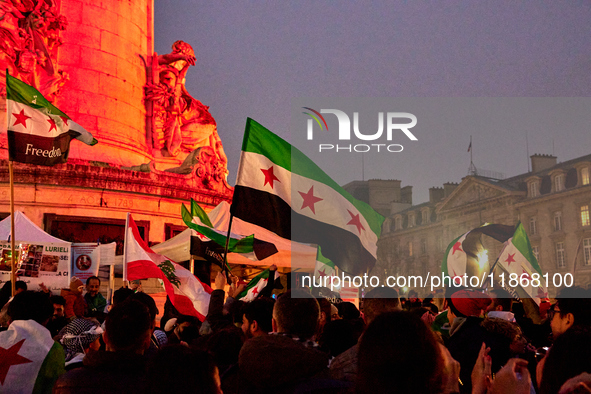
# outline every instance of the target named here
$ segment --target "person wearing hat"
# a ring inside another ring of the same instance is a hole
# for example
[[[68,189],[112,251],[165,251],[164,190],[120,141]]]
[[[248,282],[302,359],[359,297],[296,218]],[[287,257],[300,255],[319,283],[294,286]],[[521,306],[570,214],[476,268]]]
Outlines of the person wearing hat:
[[[87,352],[94,350],[99,350],[100,346],[99,338],[103,332],[102,328],[95,321],[81,318],[76,318],[66,325],[60,334],[61,336],[60,343],[64,346],[65,352],[65,365],[67,370],[82,366],[82,360]]]
[[[69,289],[62,289],[60,295],[65,298],[66,302],[65,311],[65,318],[72,319],[78,317],[83,318],[86,310],[86,303],[82,295],[82,291],[84,287],[83,282],[75,276],[71,278]]]

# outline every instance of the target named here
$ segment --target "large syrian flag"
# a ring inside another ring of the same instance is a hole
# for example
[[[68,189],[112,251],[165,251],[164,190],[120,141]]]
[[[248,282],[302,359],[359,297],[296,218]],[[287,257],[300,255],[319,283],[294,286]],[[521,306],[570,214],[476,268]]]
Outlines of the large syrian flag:
[[[203,254],[198,254],[199,257],[212,258],[214,262],[219,263],[219,256],[223,256],[227,239],[227,230],[216,229],[212,223],[207,213],[199,206],[197,202],[191,199],[191,212],[183,204],[181,207],[181,215],[186,225],[197,232],[200,236],[196,243]],[[231,232],[228,244],[228,252],[241,254],[245,257],[253,261],[260,261],[274,254],[279,250],[272,243],[260,240],[252,234],[245,236]]]
[[[518,287],[512,287],[520,298],[527,297],[534,299],[539,305],[540,301],[539,298],[544,298],[548,296],[548,291],[543,282],[541,277],[542,271],[532,250],[531,245],[524,228],[522,224],[518,223],[515,231],[513,237],[509,239],[506,245],[499,255],[494,274],[505,273],[505,286],[507,287],[510,278],[509,274],[516,274],[518,279]],[[539,280],[533,283],[539,286],[532,286],[532,276],[535,272],[540,275]]]
[[[67,162],[70,141],[74,138],[92,146],[98,142],[91,134],[44,98],[35,88],[11,76],[7,72],[6,77],[7,103],[7,124],[9,148],[9,160],[39,165],[51,166]]]
[[[53,386],[58,377],[65,372],[65,358],[64,351],[61,345],[53,340],[49,331],[44,327],[33,320],[18,320],[12,322],[7,331],[0,332],[0,393],[43,393]]]
[[[324,255],[347,273],[357,275],[367,272],[375,264],[377,253],[377,242],[384,218],[376,212],[368,205],[355,199],[327,175],[312,161],[294,147],[250,118],[247,121],[240,162],[231,210],[233,215],[247,222],[266,228],[281,237],[303,243],[320,245]]]
[[[490,270],[490,264],[488,264],[488,255],[482,243],[481,236],[485,234],[500,242],[505,242],[511,237],[514,228],[511,226],[496,224],[484,224],[457,237],[449,244],[444,255],[441,268],[443,273],[447,276],[451,277],[456,284],[465,284],[462,278],[464,275],[481,277],[483,272]]]
[[[125,237],[124,256],[125,265],[124,279],[131,281],[149,278],[156,278],[161,279],[168,296],[180,314],[194,316],[204,321],[208,311],[210,296],[212,289],[207,285],[201,282],[188,270],[163,256],[152,251],[140,236],[136,224],[129,214]]]

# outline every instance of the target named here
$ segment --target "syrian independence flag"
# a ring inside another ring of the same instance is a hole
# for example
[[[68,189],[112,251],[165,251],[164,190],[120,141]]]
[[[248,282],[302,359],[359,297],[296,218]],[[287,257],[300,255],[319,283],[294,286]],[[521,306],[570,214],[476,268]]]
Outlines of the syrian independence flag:
[[[336,269],[334,263],[322,255],[320,246],[318,248],[317,260],[314,272],[315,278],[322,280],[323,277],[330,277],[336,275]]]
[[[200,247],[206,255],[198,255],[203,257],[212,256],[216,261],[219,259],[211,254],[223,255],[227,239],[227,230],[216,229],[205,211],[191,198],[191,213],[183,204],[181,207],[181,213],[183,220],[188,227],[194,230],[199,234],[201,243]],[[260,261],[278,252],[277,248],[271,243],[257,239],[254,235],[244,236],[233,233],[230,233],[230,239],[228,248],[228,252],[239,253],[245,257],[253,261]]]
[[[506,242],[511,236],[513,232],[513,227],[504,225],[494,224],[487,224],[469,231],[454,239],[447,247],[442,263],[441,271],[447,276],[450,276],[455,283],[460,284],[464,275],[481,277],[483,271],[491,269],[488,263],[488,254],[481,241],[481,235],[485,234],[500,242]]]
[[[25,163],[49,166],[67,162],[70,141],[74,138],[92,146],[98,142],[92,135],[44,98],[38,90],[11,76],[7,72],[6,77],[7,103],[7,124],[9,148],[9,160]]]
[[[150,278],[157,278],[163,281],[166,292],[172,303],[180,314],[194,316],[204,321],[208,311],[210,296],[212,289],[207,285],[201,282],[188,270],[163,256],[152,251],[140,236],[136,224],[128,213],[128,225],[126,230],[124,259],[126,269],[124,273],[124,279],[129,281]]]
[[[65,358],[64,351],[61,345],[53,340],[49,331],[44,327],[33,320],[18,320],[12,322],[7,331],[0,332],[0,393],[38,393],[47,392],[47,387],[52,387],[59,376],[65,372]]]
[[[268,278],[272,271],[267,269],[252,279],[248,284],[244,291],[240,293],[236,299],[247,302],[253,301],[266,286],[268,282]],[[278,279],[281,275],[275,270],[275,279]]]
[[[279,236],[297,242],[320,245],[325,256],[346,272],[353,275],[360,275],[372,268],[376,261],[377,243],[384,218],[366,204],[355,199],[327,175],[314,163],[302,153],[249,117],[247,121],[241,157],[231,210],[234,216],[248,222],[268,229]]]
[[[264,260],[266,266],[275,265],[279,267],[291,267],[291,262],[294,258],[302,268],[308,271],[312,271],[315,266],[317,254],[317,245],[312,245],[299,243],[280,237],[267,229],[242,220],[236,217],[232,217],[230,213],[230,203],[223,201],[207,214],[214,228],[221,231],[226,235],[231,221],[232,232],[239,234],[253,234],[256,239],[264,241],[274,245],[279,251]],[[251,260],[246,259],[243,255],[236,253],[228,253],[228,262],[232,264],[251,264]]]
[[[520,298],[528,297],[534,299],[539,305],[540,301],[539,298],[544,298],[548,296],[548,292],[547,288],[543,286],[541,276],[538,281],[538,286],[532,286],[532,275],[535,273],[542,275],[542,271],[532,250],[530,243],[523,225],[519,223],[512,238],[509,239],[506,245],[500,254],[495,269],[495,275],[501,272],[505,272],[505,284],[508,283],[510,274],[517,274],[519,286],[513,288]]]

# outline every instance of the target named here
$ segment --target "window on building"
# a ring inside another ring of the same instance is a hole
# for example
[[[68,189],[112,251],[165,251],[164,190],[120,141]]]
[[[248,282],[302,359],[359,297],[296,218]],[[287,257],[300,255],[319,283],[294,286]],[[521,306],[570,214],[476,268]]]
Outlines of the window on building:
[[[408,244],[408,253],[411,258],[413,255],[413,246],[412,241],[409,241]]]
[[[538,263],[540,263],[539,254],[539,247],[537,246],[533,246],[532,249],[532,251]]]
[[[409,214],[409,218],[408,216],[409,222],[409,227],[414,227],[416,224],[415,216],[414,213],[413,214]]]
[[[422,224],[428,224],[430,222],[429,217],[429,212],[428,210],[424,210],[422,213]]]
[[[437,251],[439,252],[443,250],[443,244],[441,236],[436,238],[436,243]]]
[[[561,211],[558,211],[554,213],[554,230],[557,231],[561,231],[562,229],[562,221],[561,216],[562,218]]]
[[[583,240],[583,246],[584,254],[583,252],[584,258],[584,264],[587,265],[591,265],[591,238],[588,238]]]
[[[426,239],[421,239],[421,254],[426,254],[427,252],[427,243]]]
[[[530,236],[538,234],[537,233],[537,226],[536,219],[535,217],[531,217],[529,221],[529,234]]]
[[[402,228],[402,218],[400,217],[396,217],[395,220],[395,230],[401,230]]]
[[[585,167],[581,169],[581,184],[584,185],[589,185],[590,181],[589,171],[589,167]]]
[[[562,268],[566,267],[565,258],[564,244],[563,242],[560,242],[556,243],[556,260],[557,266],[558,268]]]
[[[539,182],[537,181],[533,181],[535,182],[531,182],[529,186],[529,196],[533,198],[533,197],[537,197],[539,194]]]
[[[556,175],[554,179],[554,190],[555,192],[564,190],[564,175],[562,174],[558,174],[560,175]]]
[[[588,226],[590,225],[589,206],[587,205],[583,205],[585,206],[581,206],[581,222],[582,226]]]

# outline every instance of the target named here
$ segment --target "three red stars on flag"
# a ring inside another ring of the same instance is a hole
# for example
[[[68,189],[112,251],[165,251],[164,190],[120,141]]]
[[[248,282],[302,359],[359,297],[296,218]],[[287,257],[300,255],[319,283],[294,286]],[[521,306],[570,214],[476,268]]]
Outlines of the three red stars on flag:
[[[301,196],[303,200],[302,205],[300,209],[302,210],[307,207],[311,210],[313,214],[316,214],[315,209],[315,204],[324,200],[319,197],[314,195],[314,186],[311,186],[308,192],[298,191]],[[274,166],[272,166],[267,169],[261,168],[261,170],[264,176],[264,182],[263,186],[270,185],[273,190],[274,186],[274,181],[281,182],[274,174]],[[351,225],[355,226],[359,234],[361,234],[361,231],[366,229],[362,225],[359,213],[355,214],[348,210],[347,211],[351,217],[351,218],[347,225]]]
[[[16,119],[13,125],[13,127],[19,125],[23,125],[24,128],[28,128],[27,127],[26,121],[32,117],[26,115],[24,111],[24,109],[21,109],[20,113],[13,113],[13,115]],[[50,126],[48,133],[55,129],[57,132],[57,125],[54,119],[50,117],[47,118],[49,119],[46,119]],[[68,122],[68,118],[61,116],[60,117],[66,126],[67,124],[68,126],[67,120]]]

